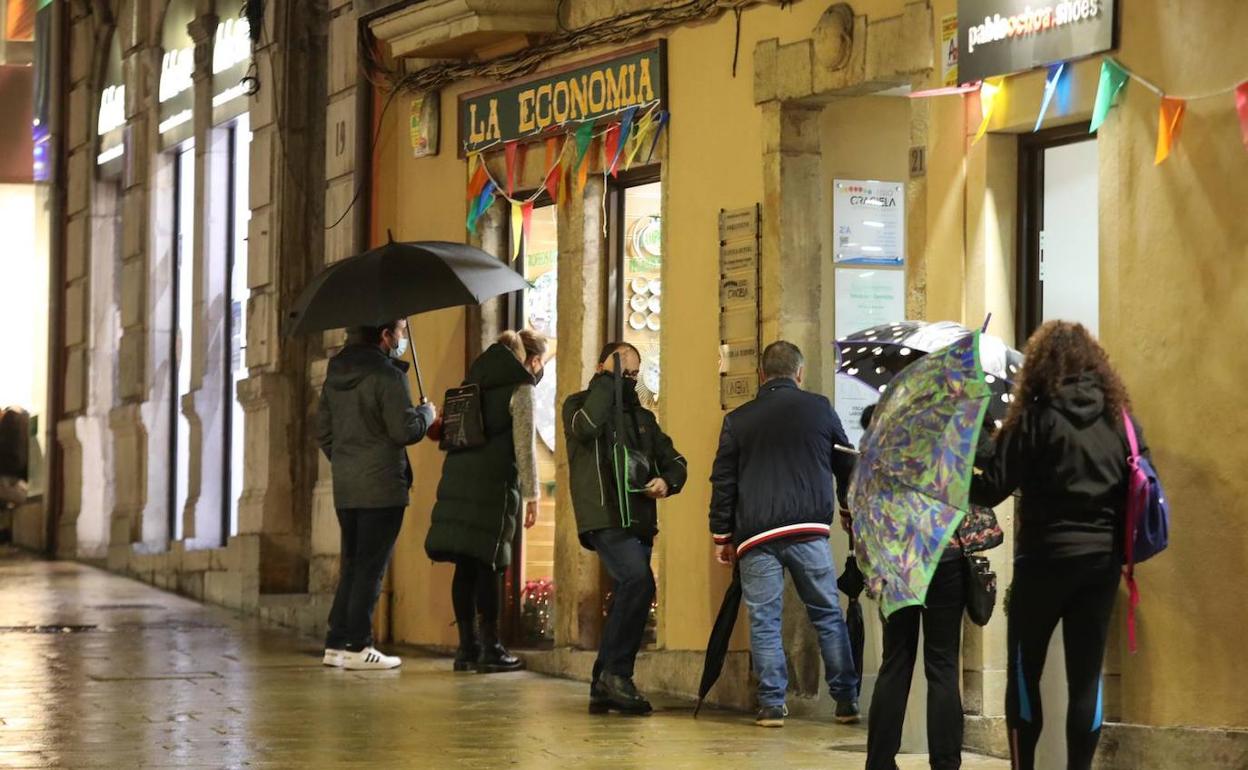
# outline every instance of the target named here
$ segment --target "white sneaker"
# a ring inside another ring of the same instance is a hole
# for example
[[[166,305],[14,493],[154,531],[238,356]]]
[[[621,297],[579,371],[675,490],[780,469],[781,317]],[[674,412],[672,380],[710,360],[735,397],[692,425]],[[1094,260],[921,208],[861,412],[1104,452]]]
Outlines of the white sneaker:
[[[344,666],[347,651],[343,649],[336,649],[326,648],[324,654],[322,662],[324,666],[340,668]]]
[[[378,670],[398,668],[401,664],[401,659],[395,656],[388,656],[381,653],[375,648],[370,646],[358,652],[347,651],[344,655],[344,668],[348,670]]]

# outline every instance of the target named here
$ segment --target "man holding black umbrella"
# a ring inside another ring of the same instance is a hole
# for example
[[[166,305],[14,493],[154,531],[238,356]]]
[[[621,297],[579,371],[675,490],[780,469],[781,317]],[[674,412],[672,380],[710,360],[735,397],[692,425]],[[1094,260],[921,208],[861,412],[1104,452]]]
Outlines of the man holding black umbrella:
[[[782,340],[768,346],[763,354],[761,376],[764,382],[756,399],[725,416],[713,471],[710,528],[715,542],[717,559],[724,564],[739,563],[742,593],[750,615],[752,660],[759,683],[757,725],[780,728],[786,715],[787,669],[781,631],[785,570],[789,573],[817,632],[830,692],[836,702],[835,719],[845,724],[858,721],[858,681],[845,620],[840,609],[835,570],[827,540],[839,498],[842,508],[853,463],[851,456],[835,449],[849,444],[840,420],[826,397],[801,390],[805,361],[798,347]]]
[[[400,658],[379,653],[372,645],[372,615],[380,592],[381,582],[401,525],[413,477],[405,446],[421,441],[436,415],[431,404],[413,406],[403,357],[408,345],[406,320],[399,320],[377,327],[357,327],[351,330],[349,344],[330,360],[319,406],[318,441],[332,465],[334,502],[341,529],[340,579],[328,621],[324,665],[354,670],[389,669],[400,666]]]

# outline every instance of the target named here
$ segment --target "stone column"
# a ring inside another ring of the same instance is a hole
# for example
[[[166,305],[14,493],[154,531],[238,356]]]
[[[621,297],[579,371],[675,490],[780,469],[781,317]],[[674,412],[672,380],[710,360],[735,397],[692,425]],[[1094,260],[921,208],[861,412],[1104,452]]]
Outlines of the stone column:
[[[77,431],[78,418],[86,411],[88,374],[89,240],[90,206],[95,174],[92,105],[96,104],[92,79],[96,33],[96,17],[80,7],[70,6],[70,25],[68,110],[65,143],[68,160],[66,167],[68,190],[66,210],[66,266],[63,285],[56,288],[62,292],[65,328],[64,347],[57,358],[64,361],[63,417],[53,430],[62,452],[61,460],[63,493],[57,536],[57,556],[72,557],[77,553],[77,523],[82,505],[82,443]],[[48,484],[59,482],[48,478]]]
[[[562,395],[582,391],[596,366],[598,353],[605,342],[601,335],[606,326],[603,292],[606,270],[601,201],[604,190],[601,177],[591,175],[580,202],[574,199],[559,209],[558,236],[557,337],[559,341],[557,391]],[[557,486],[555,559],[556,613],[555,641],[557,646],[593,649],[597,647],[602,617],[600,565],[595,555],[580,546],[571,496],[567,447],[561,430],[556,439]]]
[[[239,396],[245,411],[245,458],[244,489],[240,506],[239,539],[258,539],[258,564],[242,567],[258,571],[258,591],[279,593],[302,592],[307,589],[315,459],[310,425],[315,416],[315,393],[308,383],[309,338],[282,337],[282,322],[297,294],[324,259],[323,229],[326,199],[318,193],[325,171],[326,72],[314,63],[326,60],[325,3],[279,0],[266,4],[262,42],[255,53],[260,89],[251,98],[250,111],[252,126],[250,200],[252,208],[248,247],[249,288],[247,365],[251,376],[239,383]]]

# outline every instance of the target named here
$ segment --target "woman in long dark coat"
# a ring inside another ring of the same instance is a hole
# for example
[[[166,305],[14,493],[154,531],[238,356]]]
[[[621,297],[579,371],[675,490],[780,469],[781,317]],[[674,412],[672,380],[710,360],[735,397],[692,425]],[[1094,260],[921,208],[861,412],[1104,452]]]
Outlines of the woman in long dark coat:
[[[452,599],[460,641],[454,664],[455,671],[477,670],[484,673],[517,670],[523,663],[504,648],[499,639],[500,574],[510,565],[514,538],[523,501],[525,510],[524,527],[532,527],[537,517],[538,487],[535,454],[534,387],[543,375],[547,342],[544,336],[530,330],[506,332],[474,361],[465,381],[480,387],[486,442],[481,447],[452,451],[446,457],[425,547],[430,559],[456,564],[452,587]],[[480,636],[475,621],[480,617]]]

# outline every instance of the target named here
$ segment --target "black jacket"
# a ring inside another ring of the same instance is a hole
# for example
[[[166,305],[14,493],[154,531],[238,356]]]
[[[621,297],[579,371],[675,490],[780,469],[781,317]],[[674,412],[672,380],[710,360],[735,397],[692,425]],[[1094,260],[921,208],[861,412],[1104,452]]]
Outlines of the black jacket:
[[[593,377],[587,390],[570,396],[564,403],[562,414],[569,459],[571,494],[581,542],[586,548],[593,549],[585,535],[592,531],[623,526],[611,462],[611,451],[614,440],[615,374],[604,372]],[[679,493],[687,482],[687,462],[677,451],[671,439],[661,430],[653,413],[641,406],[634,388],[626,382],[623,390],[626,433],[625,444],[648,455],[655,475],[667,483],[669,496]],[[656,502],[642,494],[632,494],[629,498],[632,520],[630,531],[645,542],[652,542],[658,531]]]
[[[1125,508],[1129,450],[1119,415],[1106,413],[1105,396],[1098,375],[1089,372],[1063,381],[1052,398],[1034,402],[1026,408],[1018,425],[999,435],[987,454],[980,450],[975,463],[983,472],[972,479],[971,502],[995,507],[1016,490],[1021,490],[1017,551],[1018,555],[1061,558],[1119,551],[1119,525]],[[1148,453],[1138,426],[1136,430],[1142,454]]]
[[[797,536],[828,536],[839,500],[843,507],[854,460],[851,455],[834,449],[834,445],[851,446],[837,414],[826,397],[802,391],[792,379],[776,379],[765,384],[756,398],[724,417],[718,452],[713,466],[710,529],[717,544],[734,543],[739,555],[759,544],[779,538]]]
[[[518,524],[521,502],[510,402],[519,385],[532,385],[533,378],[507,346],[495,342],[472,363],[465,382],[479,385],[486,441],[483,446],[451,452],[446,455],[425,544],[426,553],[433,561],[454,561],[463,556],[470,557],[499,571],[511,564],[512,544]]]
[[[390,358],[375,345],[352,344],[345,347],[328,362],[326,379],[320,396],[317,433],[319,446],[331,461],[334,503],[338,509],[401,507],[407,506],[412,477],[406,446],[421,441],[433,416],[429,406],[412,406],[405,364]]]

